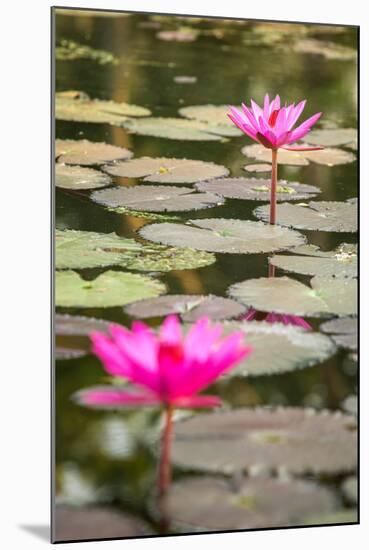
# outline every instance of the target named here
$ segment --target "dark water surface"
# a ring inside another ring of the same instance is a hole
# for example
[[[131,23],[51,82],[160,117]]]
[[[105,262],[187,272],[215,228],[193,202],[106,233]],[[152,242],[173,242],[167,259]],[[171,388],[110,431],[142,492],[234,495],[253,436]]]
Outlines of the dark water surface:
[[[178,108],[188,105],[248,103],[250,96],[260,103],[265,92],[281,94],[283,101],[294,102],[307,97],[306,117],[317,111],[324,111],[323,121],[330,121],[342,127],[356,127],[356,62],[328,59],[323,56],[297,53],[271,46],[244,43],[254,24],[205,20],[195,24],[197,29],[226,31],[222,38],[205,35],[190,43],[166,42],[156,39],[157,29],[143,28],[139,24],[152,20],[149,16],[139,15],[119,18],[58,15],[56,19],[56,42],[66,39],[111,52],[121,60],[118,65],[101,65],[92,60],[56,61],[56,91],[83,90],[92,97],[131,103],[148,107],[154,116],[178,116]],[[121,413],[91,411],[73,404],[69,396],[79,389],[104,382],[104,373],[98,360],[91,356],[77,360],[59,361],[56,366],[56,462],[57,497],[73,504],[107,503],[149,519],[148,502],[156,474],[155,444],[159,415],[156,411],[137,410]],[[346,397],[356,393],[356,365],[342,349],[328,361],[314,367],[286,374],[246,379],[233,379],[214,388],[230,406],[285,405],[340,409]],[[56,121],[56,138],[102,141],[129,148],[136,158],[145,155],[198,159],[212,161],[227,166],[234,177],[246,175],[242,168],[249,160],[240,153],[241,147],[251,142],[246,136],[233,138],[226,142],[194,142],[130,135],[122,128],[107,125]],[[197,270],[175,271],[159,276],[171,293],[211,293],[224,296],[230,284],[250,278],[267,276],[267,255],[217,254],[216,264]],[[76,194],[59,189],[56,193],[56,227],[101,232],[114,232],[125,237],[137,237],[136,232],[148,220],[110,212],[88,199],[89,193]],[[342,166],[330,167],[311,164],[306,167],[280,167],[279,177],[319,186],[323,191],[317,200],[344,200],[357,195],[357,166],[356,162]],[[184,214],[182,219],[208,217],[254,219],[252,212],[259,202],[227,200],[224,206]],[[355,242],[355,235],[306,231],[308,241],[328,251],[342,242]],[[93,309],[72,308],[61,311],[110,319],[127,325],[130,321],[121,308]],[[318,37],[356,48],[356,30],[349,28],[334,34],[328,27],[325,35],[320,32]],[[197,76],[195,84],[174,83],[174,76]],[[175,18],[161,22],[161,30],[178,27]],[[115,177],[115,182],[125,186],[137,182]],[[88,270],[87,277],[93,277],[102,270]],[[291,275],[307,284],[310,277]],[[321,321],[309,320],[317,330]]]

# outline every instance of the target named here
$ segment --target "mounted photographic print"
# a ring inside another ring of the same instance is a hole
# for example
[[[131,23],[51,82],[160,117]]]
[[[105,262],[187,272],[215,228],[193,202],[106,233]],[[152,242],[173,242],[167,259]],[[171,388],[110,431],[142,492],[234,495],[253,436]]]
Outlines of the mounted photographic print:
[[[358,385],[357,270],[358,158],[358,27],[307,23],[219,18],[65,8],[53,8],[53,183],[55,312],[54,320],[52,540],[58,542],[127,538],[357,523],[358,463],[357,422]]]

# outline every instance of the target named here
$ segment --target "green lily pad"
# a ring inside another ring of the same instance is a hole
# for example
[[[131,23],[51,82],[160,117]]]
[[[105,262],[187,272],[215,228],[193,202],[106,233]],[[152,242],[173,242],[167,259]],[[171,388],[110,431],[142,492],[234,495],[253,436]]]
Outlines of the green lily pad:
[[[229,334],[235,331],[245,332],[245,343],[253,348],[252,354],[234,368],[228,371],[223,377],[272,375],[304,368],[323,362],[332,356],[336,351],[336,347],[329,337],[322,334],[304,330],[297,326],[261,321],[249,321],[245,322],[232,322],[224,323],[224,335]]]
[[[81,165],[85,166],[94,165],[98,165],[118,160],[129,159],[133,156],[133,153],[127,149],[115,146],[102,142],[93,142],[86,140],[63,140],[57,139],[55,142],[55,154],[59,164],[60,163],[71,165]]]
[[[173,447],[173,463],[181,467],[216,473],[233,474],[240,471],[275,470],[297,474],[306,472],[315,473],[336,473],[355,470],[357,463],[357,444],[356,419],[352,416],[326,410],[317,412],[311,409],[286,407],[277,409],[267,408],[240,408],[232,411],[198,414],[175,425]]]
[[[247,310],[243,305],[238,303],[233,300],[217,296],[209,295],[168,295],[146,300],[141,300],[125,307],[125,312],[134,317],[141,318],[160,317],[175,313],[180,314],[183,321],[188,322],[194,322],[204,316],[206,316],[215,321],[239,317]]]
[[[327,147],[345,145],[352,143],[357,141],[357,130],[352,128],[327,128],[321,129],[312,130],[306,137],[302,138],[302,141],[306,141],[310,144],[315,145],[319,145]]]
[[[309,161],[328,166],[332,166],[350,163],[356,160],[356,156],[352,153],[340,149],[330,148],[321,150],[313,151],[289,151],[281,149],[278,150],[278,165],[308,166]],[[262,162],[271,162],[272,158],[271,150],[261,145],[253,144],[242,148],[241,153],[250,158],[253,158]]]
[[[205,250],[210,252],[239,253],[247,254],[269,252],[291,248],[304,243],[304,237],[296,231],[279,231],[280,227],[253,221],[230,219],[211,218],[205,219],[189,220],[190,225],[167,223],[146,225],[139,232],[145,239],[164,244],[181,247],[190,246],[198,250]]]
[[[151,114],[149,110],[143,107],[126,103],[119,103],[109,100],[90,99],[86,94],[80,92],[78,96],[68,95],[64,92],[56,94],[55,105],[55,119],[78,122],[105,123],[118,126],[122,126],[123,122],[127,120],[127,117],[145,117]]]
[[[94,202],[113,208],[124,206],[122,207],[139,211],[166,212],[169,211],[183,211],[198,210],[223,204],[224,200],[217,195],[209,193],[197,193],[195,189],[180,187],[155,185],[157,186],[137,185],[130,187],[123,187],[123,186],[111,188],[105,191],[92,193],[91,198]]]
[[[278,206],[277,211],[277,224],[287,227],[292,227],[298,229],[319,231],[340,232],[357,232],[357,219],[358,209],[356,203],[348,201],[344,202],[328,201],[311,201],[306,206],[283,203]],[[269,206],[260,206],[254,212],[256,217],[266,221],[269,220]]]
[[[295,255],[275,255],[269,259],[269,263],[276,267],[286,271],[321,277],[357,277],[357,246],[349,244],[343,243],[334,250],[325,252],[321,251],[318,246],[310,245],[305,245],[289,251]]]
[[[271,172],[272,166],[269,164],[265,164],[259,163],[261,164],[249,164],[244,166],[243,168],[245,171],[253,173],[253,172],[258,173],[260,173]]]
[[[70,40],[62,39],[55,49],[55,56],[56,60],[69,61],[73,60],[86,59],[94,61],[101,65],[111,64],[114,65],[118,65],[120,61],[113,53],[103,50],[95,49],[85,44],[80,44]]]
[[[165,271],[187,269],[193,269],[209,265],[215,262],[215,255],[187,248],[178,249],[154,244],[144,245],[132,239],[122,238],[113,233],[105,234],[72,230],[56,230],[56,244],[55,251],[57,269],[79,269],[110,266],[115,265],[128,269],[142,271]]]
[[[166,183],[193,183],[204,180],[225,176],[229,174],[229,170],[223,166],[214,163],[194,160],[169,158],[158,158],[142,157],[131,160],[127,162],[117,163],[111,166],[104,166],[104,171],[115,176],[131,178],[144,178],[145,182]]]
[[[75,190],[82,189],[92,189],[104,187],[112,183],[111,178],[107,175],[93,169],[77,166],[73,166],[57,163],[55,167],[55,183],[56,187]]]
[[[280,527],[285,527],[301,523],[309,516],[313,514],[326,514],[337,508],[336,499],[330,491],[311,482],[301,481],[281,480],[269,478],[257,478],[241,479],[236,488],[228,481],[214,477],[206,476],[186,478],[174,484],[168,496],[168,509],[174,525],[183,532],[191,532],[218,531]]]
[[[230,111],[229,105],[209,105],[187,106],[179,109],[179,114],[184,117],[190,119],[219,125],[223,125],[231,127],[234,127],[234,123],[231,121],[227,115]],[[241,129],[238,134],[242,135]]]
[[[102,319],[97,319],[92,317],[80,316],[65,314],[55,314],[55,334],[59,336],[88,336],[93,331],[107,332],[110,322]]]
[[[358,321],[356,317],[345,317],[347,318],[333,319],[320,325],[320,329],[325,333],[329,334],[339,347],[341,347],[355,351],[358,349]]]
[[[357,53],[355,49],[350,47],[335,43],[311,38],[298,40],[292,45],[292,50],[297,53],[313,54],[324,57],[328,60],[355,60],[357,57]]]
[[[311,281],[311,288],[293,279],[286,277],[278,277],[276,278],[267,278],[251,279],[231,285],[228,290],[230,296],[244,304],[260,311],[280,313],[312,317],[330,316],[334,315],[338,316],[357,315],[357,279],[343,279],[314,277]]]
[[[128,120],[122,123],[123,127],[132,133],[145,136],[159,137],[169,139],[200,141],[223,141],[224,137],[231,137],[239,135],[239,130],[235,127],[233,128],[229,126],[223,125],[212,124],[194,120],[189,120],[178,118],[149,117],[144,119]]]
[[[159,281],[150,277],[137,274],[114,271],[107,271],[100,275],[95,279],[91,281],[84,280],[79,274],[73,271],[58,271],[55,276],[56,297],[55,302],[57,306],[66,307],[108,307],[121,306],[137,300],[156,296],[165,293],[166,289],[165,285]]]
[[[196,188],[201,191],[215,193],[226,198],[263,201],[269,201],[271,184],[270,180],[257,178],[241,178],[223,178],[197,183]],[[282,180],[278,182],[277,191],[277,201],[288,200],[286,201],[308,199],[321,192],[318,187]]]

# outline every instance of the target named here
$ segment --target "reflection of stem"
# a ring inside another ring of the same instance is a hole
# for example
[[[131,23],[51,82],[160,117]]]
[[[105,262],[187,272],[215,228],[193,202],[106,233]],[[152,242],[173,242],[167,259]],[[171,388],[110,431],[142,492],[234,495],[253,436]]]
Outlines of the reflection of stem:
[[[270,208],[270,224],[276,224],[276,203],[277,181],[277,149],[272,149],[272,164],[271,185]]]
[[[165,410],[165,424],[162,436],[161,443],[160,457],[158,477],[158,487],[159,491],[158,500],[158,506],[161,516],[161,530],[163,533],[167,531],[169,526],[169,519],[167,507],[167,494],[171,481],[171,459],[170,455],[173,423],[172,420],[173,410],[171,406],[167,406]]]

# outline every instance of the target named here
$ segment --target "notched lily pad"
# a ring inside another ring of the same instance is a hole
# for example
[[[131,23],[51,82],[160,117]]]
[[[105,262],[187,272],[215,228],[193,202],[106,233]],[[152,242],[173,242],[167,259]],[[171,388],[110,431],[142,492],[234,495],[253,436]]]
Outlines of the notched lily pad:
[[[347,318],[333,319],[320,325],[320,329],[325,333],[329,334],[339,347],[342,347],[356,352],[358,345],[358,321],[356,317],[345,317]]]
[[[343,243],[334,250],[325,252],[320,250],[319,247],[312,245],[307,245],[290,250],[290,252],[297,255],[275,255],[269,259],[269,263],[276,267],[286,271],[321,277],[327,277],[350,278],[357,277],[357,246],[349,244]]]
[[[139,232],[145,239],[164,244],[181,247],[190,246],[199,250],[205,250],[211,252],[236,253],[252,254],[287,249],[304,243],[304,237],[296,231],[279,231],[279,226],[272,226],[258,222],[230,219],[211,218],[207,219],[189,220],[190,225],[167,223],[146,225]]]
[[[174,433],[173,462],[179,466],[203,471],[230,474],[243,471],[267,470],[289,472],[297,475],[305,472],[330,474],[354,470],[357,465],[357,442],[356,419],[352,416],[326,411],[317,412],[312,409],[286,407],[274,409],[267,408],[243,409],[207,414],[199,414],[189,419],[176,423]]]
[[[263,201],[269,201],[271,184],[270,180],[258,178],[241,178],[221,178],[204,182],[200,182],[196,184],[196,188],[202,191],[215,193],[226,198]],[[295,200],[309,199],[322,191],[318,187],[282,180],[278,182],[277,191],[277,201],[288,200],[286,201]]]
[[[308,165],[310,161],[321,165],[332,166],[350,163],[356,160],[356,156],[350,152],[335,148],[326,148],[326,149],[314,151],[289,151],[281,149],[278,150],[278,164],[283,165],[306,166]],[[257,144],[242,147],[241,153],[248,157],[256,159],[262,162],[271,162],[272,158],[271,150]]]
[[[260,311],[298,315],[310,317],[355,315],[357,311],[357,279],[343,279],[314,277],[311,281],[311,288],[296,280],[285,277],[250,279],[231,285],[228,290],[229,296],[246,305]]]
[[[301,140],[313,145],[319,145],[327,147],[346,145],[357,141],[357,130],[352,128],[327,128],[323,129],[319,129],[313,130],[304,138]]]
[[[310,332],[296,326],[279,323],[271,323],[263,321],[249,321],[245,322],[232,322],[224,323],[224,335],[229,334],[235,331],[245,332],[245,344],[252,346],[253,352],[247,359],[226,373],[224,377],[272,375],[313,366],[330,358],[336,351],[336,347],[330,338],[320,333]]]
[[[231,126],[207,123],[195,120],[189,120],[178,118],[149,117],[144,119],[136,120],[130,119],[122,123],[123,127],[132,133],[145,136],[159,137],[169,139],[203,141],[223,141],[225,137],[239,136],[239,131],[236,127],[232,128]]]
[[[200,181],[224,176],[228,175],[229,170],[223,166],[214,163],[195,160],[170,158],[159,158],[141,157],[126,162],[116,163],[112,166],[106,166],[102,169],[108,173],[115,176],[131,178],[144,178],[145,182],[166,183],[194,183]]]
[[[137,274],[114,271],[107,271],[100,275],[95,279],[91,281],[84,280],[79,274],[73,271],[58,271],[55,276],[56,296],[55,300],[57,306],[66,307],[109,307],[120,306],[140,299],[152,297],[165,293],[166,289],[165,285],[159,281],[150,277]]]
[[[357,232],[357,204],[349,200],[345,202],[329,201],[312,201],[305,206],[285,203],[280,204],[277,209],[277,224],[287,227],[292,227],[298,229],[319,231],[342,232]],[[265,221],[269,220],[269,206],[260,206],[254,212],[255,216]]]
[[[127,149],[115,146],[102,142],[93,142],[86,140],[63,140],[57,139],[55,142],[55,153],[58,163],[87,166],[92,165],[99,165],[114,161],[130,159],[133,155],[133,153]]]
[[[336,508],[336,501],[332,493],[328,490],[310,482],[300,481],[287,481],[268,478],[251,478],[241,480],[236,489],[226,480],[206,476],[186,478],[176,483],[172,487],[168,497],[169,512],[174,523],[181,531],[187,532],[250,529],[291,526],[302,522],[309,516],[320,513],[324,514],[330,512]]]
[[[55,183],[56,187],[67,189],[72,189],[76,190],[81,189],[94,189],[104,187],[111,184],[111,178],[106,174],[102,173],[97,170],[89,168],[77,166],[73,166],[57,163],[55,167]]]
[[[217,195],[209,193],[197,193],[196,190],[187,188],[170,186],[157,186],[138,185],[130,187],[117,187],[111,188],[105,192],[94,192],[91,196],[93,201],[111,208],[122,207],[138,211],[148,211],[157,212],[198,210],[223,204],[224,200]]]
[[[216,256],[207,252],[202,252],[188,248],[178,249],[154,244],[144,245],[134,240],[120,237],[113,233],[105,234],[72,230],[56,230],[56,269],[81,269],[97,267],[105,267],[115,265],[128,269],[142,271],[165,271],[185,269],[193,269],[213,264]]]
[[[125,307],[125,312],[132,316],[139,318],[160,317],[175,313],[180,314],[183,321],[188,322],[194,322],[205,315],[214,321],[235,318],[244,313],[246,309],[243,305],[238,303],[233,300],[217,296],[209,295],[184,295],[170,295],[159,297],[154,299],[142,300]]]

